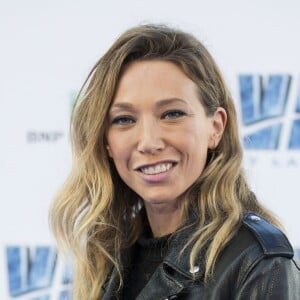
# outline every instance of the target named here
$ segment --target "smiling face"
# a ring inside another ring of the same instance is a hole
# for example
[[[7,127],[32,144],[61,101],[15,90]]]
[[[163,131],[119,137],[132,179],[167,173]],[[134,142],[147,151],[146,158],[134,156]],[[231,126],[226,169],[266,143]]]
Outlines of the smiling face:
[[[226,113],[222,108],[218,108],[214,115],[207,117],[198,96],[195,83],[185,75],[178,66],[171,62],[156,60],[152,61],[141,61],[130,64],[121,76],[109,114],[109,125],[107,131],[108,151],[122,180],[143,199],[146,206],[167,206],[178,207],[178,201],[183,199],[185,193],[201,174],[206,163],[208,149],[216,146],[220,139],[226,122]]]

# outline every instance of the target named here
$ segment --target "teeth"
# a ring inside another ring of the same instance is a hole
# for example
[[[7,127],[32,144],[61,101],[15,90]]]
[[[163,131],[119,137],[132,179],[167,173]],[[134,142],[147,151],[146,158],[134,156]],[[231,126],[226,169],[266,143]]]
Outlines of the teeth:
[[[148,175],[151,175],[160,173],[165,172],[171,168],[172,167],[172,163],[162,163],[164,164],[159,164],[154,166],[142,168],[141,169],[142,172]]]

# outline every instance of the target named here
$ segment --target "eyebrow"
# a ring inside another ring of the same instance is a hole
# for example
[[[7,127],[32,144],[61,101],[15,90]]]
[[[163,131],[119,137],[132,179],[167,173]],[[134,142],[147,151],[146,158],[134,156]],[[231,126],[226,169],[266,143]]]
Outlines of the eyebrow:
[[[160,108],[161,107],[169,105],[175,103],[181,103],[186,104],[188,103],[184,100],[180,98],[166,98],[168,99],[163,99],[158,101],[156,104],[156,106]],[[131,110],[135,110],[134,106],[129,102],[117,102],[112,105],[111,109],[120,109]]]
[[[184,100],[180,98],[171,98],[167,99],[163,99],[159,101],[158,101],[157,105],[158,107],[162,107],[170,104],[177,103],[181,103],[186,104],[188,103]]]

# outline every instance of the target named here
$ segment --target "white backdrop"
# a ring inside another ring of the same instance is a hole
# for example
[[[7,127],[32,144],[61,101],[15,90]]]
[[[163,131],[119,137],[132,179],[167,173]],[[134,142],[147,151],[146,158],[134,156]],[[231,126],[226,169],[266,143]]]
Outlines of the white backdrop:
[[[0,164],[1,209],[0,216],[0,299],[8,299],[13,296],[8,284],[9,279],[7,249],[12,246],[31,249],[31,260],[35,259],[34,249],[39,246],[52,246],[53,242],[48,229],[47,210],[52,197],[70,169],[70,152],[68,136],[69,119],[73,95],[79,88],[93,65],[119,34],[129,27],[146,22],[158,22],[181,28],[195,34],[209,49],[221,68],[235,98],[239,116],[241,121],[240,90],[238,78],[240,74],[260,75],[266,77],[271,74],[289,74],[291,78],[287,109],[282,117],[276,120],[286,124],[284,133],[290,130],[290,120],[300,118],[294,109],[300,89],[300,43],[299,38],[300,20],[299,16],[300,2],[296,0],[252,0],[202,1],[154,0],[150,1],[134,0],[121,1],[55,0],[50,1],[28,0],[0,0]],[[284,225],[295,248],[300,248],[299,212],[300,208],[298,187],[300,164],[300,149],[289,150],[283,140],[277,150],[248,150],[245,154],[245,166],[253,189],[263,203],[277,214]],[[59,299],[57,292],[61,288],[59,276],[61,268],[59,259],[49,287],[28,289],[28,282],[23,280],[21,291],[14,299],[32,299],[39,296],[44,299]],[[241,125],[241,135],[250,129]],[[42,297],[51,294],[50,298]]]

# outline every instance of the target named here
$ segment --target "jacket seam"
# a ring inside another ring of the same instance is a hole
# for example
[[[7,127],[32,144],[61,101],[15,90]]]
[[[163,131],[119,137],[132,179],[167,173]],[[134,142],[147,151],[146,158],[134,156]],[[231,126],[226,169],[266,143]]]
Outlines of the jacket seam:
[[[262,254],[258,256],[257,256],[249,266],[244,272],[244,274],[241,279],[238,286],[237,287],[237,291],[239,291],[246,280],[249,276],[250,274],[255,268],[265,257],[266,256]]]

